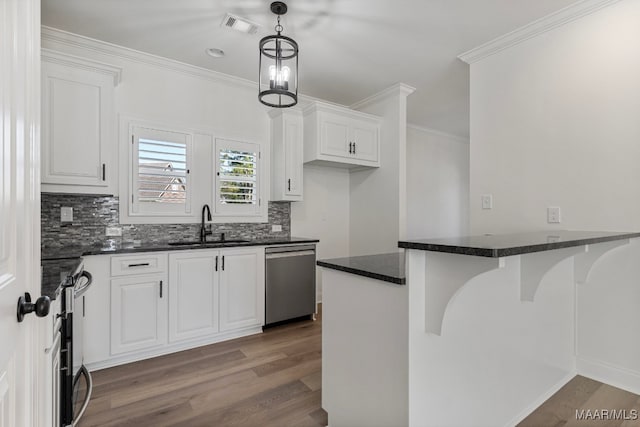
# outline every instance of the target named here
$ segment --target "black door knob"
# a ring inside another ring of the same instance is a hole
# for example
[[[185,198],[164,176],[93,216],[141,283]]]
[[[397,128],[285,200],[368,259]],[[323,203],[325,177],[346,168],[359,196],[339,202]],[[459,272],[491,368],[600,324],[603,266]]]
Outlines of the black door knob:
[[[31,297],[29,293],[25,293],[25,295],[20,297],[18,301],[17,310],[17,318],[18,322],[22,322],[25,315],[30,313],[35,312],[37,317],[44,317],[48,315],[50,308],[50,298],[46,296],[42,296],[37,299],[35,303],[31,303]]]

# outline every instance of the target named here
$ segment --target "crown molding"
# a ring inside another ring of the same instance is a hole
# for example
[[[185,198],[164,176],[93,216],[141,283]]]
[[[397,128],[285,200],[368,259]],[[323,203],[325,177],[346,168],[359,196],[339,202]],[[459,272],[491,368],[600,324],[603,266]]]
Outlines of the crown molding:
[[[458,58],[467,64],[472,64],[501,51],[522,43],[525,41],[572,22],[606,7],[619,2],[621,0],[581,0],[558,11],[543,17],[513,31],[501,36],[459,55]]]
[[[118,45],[84,36],[47,26],[41,26],[41,39],[56,45],[61,45],[112,57],[150,65],[215,82],[219,82],[257,90],[257,82],[185,63],[167,58]],[[310,103],[318,101],[338,105],[329,101],[325,101],[308,95],[299,94],[299,102],[304,103]],[[60,52],[50,49],[45,49],[51,52]],[[63,54],[73,58],[74,55]],[[85,59],[76,55],[76,58]],[[100,62],[92,61],[98,64]]]
[[[121,46],[54,28],[42,25],[41,32],[42,41],[44,41],[92,52],[99,54],[121,59],[129,60],[154,66],[213,81],[228,83],[245,87],[257,88],[257,83],[249,80],[200,67],[148,53]]]
[[[41,50],[41,59],[46,62],[60,64],[94,72],[112,77],[114,81],[114,86],[116,86],[122,81],[122,68],[113,65],[87,59],[82,57],[48,49],[43,47]]]
[[[457,142],[468,144],[470,143],[470,139],[462,136],[449,133],[437,130],[423,126],[412,124],[407,124],[407,128],[408,128],[433,135],[443,137],[454,140]]]
[[[353,104],[348,108],[358,110],[379,102],[385,100],[390,97],[398,94],[402,95],[407,96],[413,93],[417,89],[413,87],[403,83],[397,83],[383,90],[364,99]]]

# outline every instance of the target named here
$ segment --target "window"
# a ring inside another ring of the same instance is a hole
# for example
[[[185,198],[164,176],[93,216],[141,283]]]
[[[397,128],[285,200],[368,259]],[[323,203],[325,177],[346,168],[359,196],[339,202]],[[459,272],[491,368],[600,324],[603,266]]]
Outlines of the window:
[[[191,212],[191,199],[192,183],[190,182],[191,138],[190,134],[139,127],[133,127],[131,139],[132,144],[131,209],[131,215],[153,215],[164,216],[187,215]]]
[[[259,188],[260,164],[260,152],[258,144],[217,139],[214,160],[216,168],[214,199],[216,207],[215,211],[219,214],[230,214],[238,216],[254,216],[259,214],[261,202]]]

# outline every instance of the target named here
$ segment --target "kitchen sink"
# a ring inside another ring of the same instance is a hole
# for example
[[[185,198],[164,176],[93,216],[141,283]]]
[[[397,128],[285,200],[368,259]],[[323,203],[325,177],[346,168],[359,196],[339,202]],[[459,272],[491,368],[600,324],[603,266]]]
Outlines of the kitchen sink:
[[[220,244],[231,243],[229,244],[238,243],[244,243],[249,242],[248,240],[236,239],[226,239],[224,240],[210,240],[203,243],[199,241],[183,241],[169,242],[168,245],[171,246],[190,246],[203,245],[216,244]]]

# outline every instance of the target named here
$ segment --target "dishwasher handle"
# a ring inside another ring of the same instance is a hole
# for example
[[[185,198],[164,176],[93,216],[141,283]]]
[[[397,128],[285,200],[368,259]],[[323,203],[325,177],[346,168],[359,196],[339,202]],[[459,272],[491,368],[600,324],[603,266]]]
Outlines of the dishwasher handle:
[[[299,256],[315,256],[315,251],[311,250],[306,250],[302,251],[295,251],[283,252],[267,253],[264,257],[268,260],[270,259],[287,258]]]

